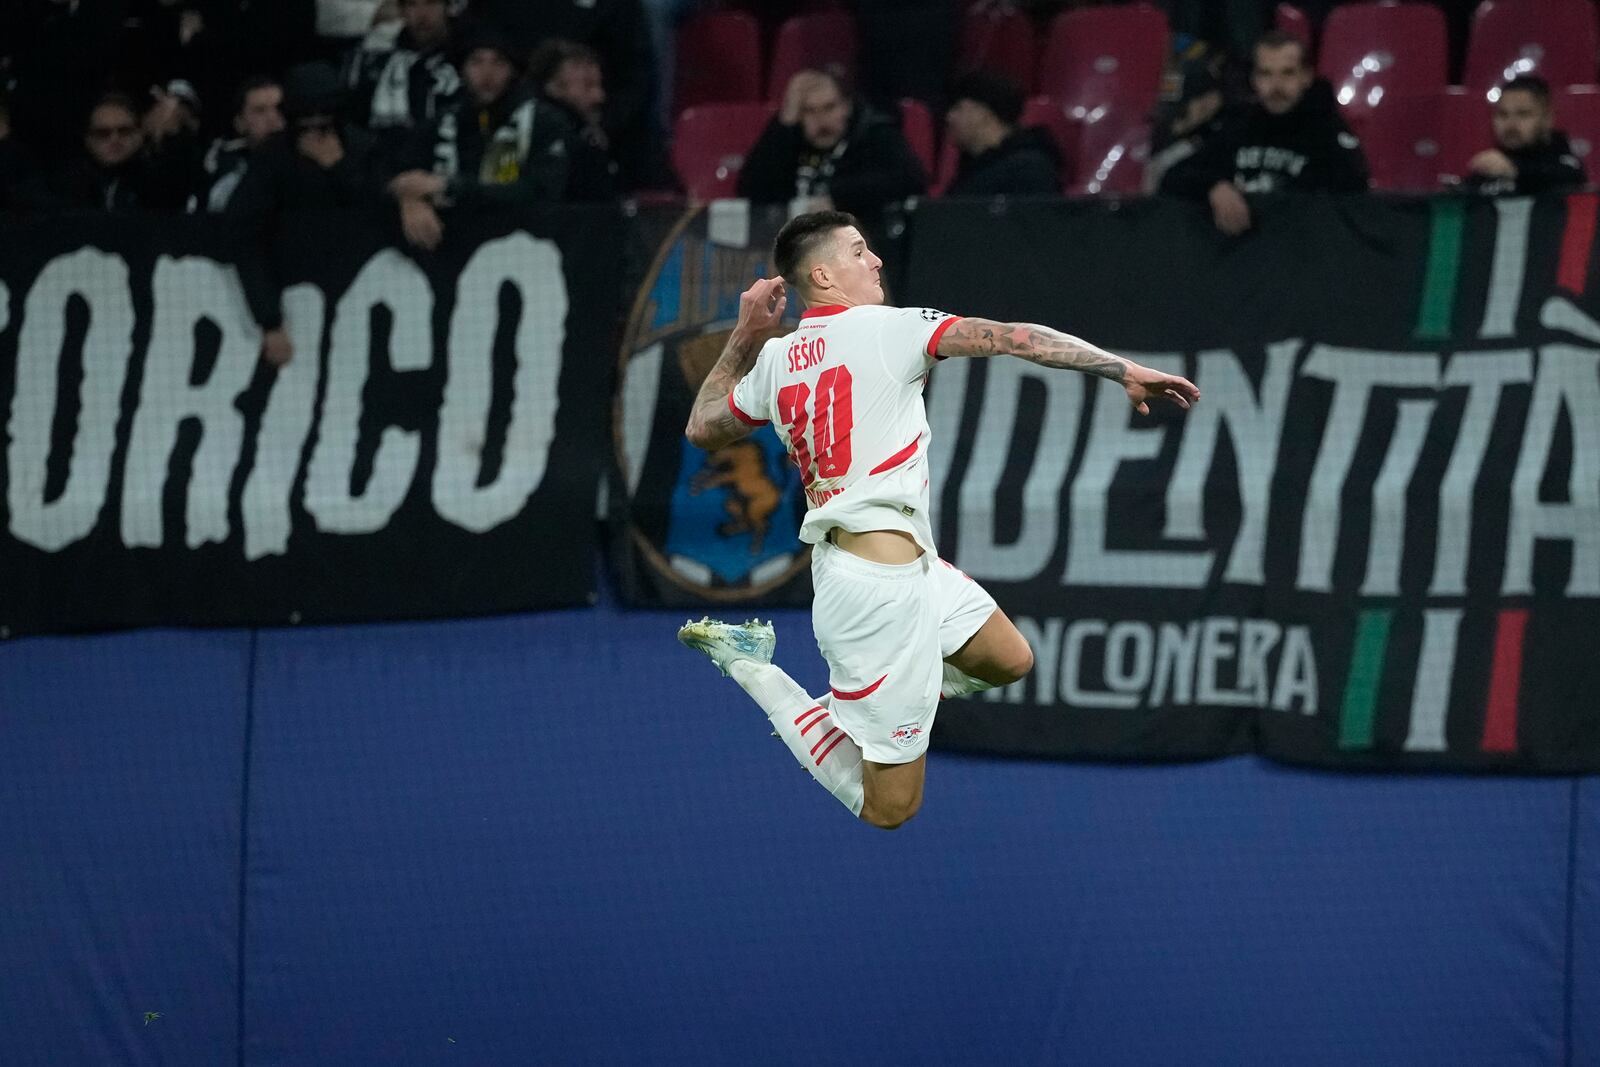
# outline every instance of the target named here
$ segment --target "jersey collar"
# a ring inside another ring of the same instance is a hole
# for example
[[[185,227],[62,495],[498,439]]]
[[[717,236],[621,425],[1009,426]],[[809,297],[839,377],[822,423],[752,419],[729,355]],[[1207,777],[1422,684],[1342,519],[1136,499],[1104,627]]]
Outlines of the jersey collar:
[[[850,309],[844,305],[824,305],[806,309],[800,316],[802,319],[836,314]]]

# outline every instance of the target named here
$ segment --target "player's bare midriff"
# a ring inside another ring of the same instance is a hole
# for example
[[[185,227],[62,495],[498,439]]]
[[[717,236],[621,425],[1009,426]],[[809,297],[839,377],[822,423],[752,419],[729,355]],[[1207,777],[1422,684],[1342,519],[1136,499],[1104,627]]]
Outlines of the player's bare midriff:
[[[910,534],[897,530],[880,530],[853,532],[834,526],[828,533],[829,541],[845,551],[869,561],[888,564],[901,564],[913,562],[923,554],[923,549]]]

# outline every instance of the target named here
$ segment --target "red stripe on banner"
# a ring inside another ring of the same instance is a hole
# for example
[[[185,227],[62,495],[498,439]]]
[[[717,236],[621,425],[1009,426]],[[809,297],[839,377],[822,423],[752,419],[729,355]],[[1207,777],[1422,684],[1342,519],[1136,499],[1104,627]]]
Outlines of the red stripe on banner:
[[[819,740],[810,751],[814,757],[817,752],[829,738],[840,732],[840,728],[835,725],[831,727]]]
[[[927,355],[936,359],[943,359],[937,353],[937,345],[944,333],[953,325],[960,320],[961,316],[953,316],[942,321],[931,335],[926,348]]]
[[[822,721],[826,721],[829,717],[825,714],[815,718],[801,729],[801,736],[803,736]]]
[[[731,391],[727,397],[727,403],[730,410],[741,422],[754,427],[760,427],[768,424],[768,420],[760,420],[753,418],[742,411],[735,402]]]
[[[842,742],[846,739],[846,735],[841,732],[837,738],[816,758],[815,764],[820,767],[821,764],[834,749]]]
[[[869,686],[861,690],[853,692],[843,692],[829,686],[833,694],[837,699],[851,701],[861,699],[873,693],[883,682],[888,675],[885,675]]]
[[[869,471],[869,476],[885,472],[894,468],[909,460],[915,453],[921,435],[899,451],[885,460]]]
[[[824,710],[820,704],[809,709],[804,712],[793,721],[798,725],[811,714]]]
[[[1524,638],[1529,611],[1525,609],[1503,611],[1499,614],[1481,749],[1485,752],[1513,753],[1517,750],[1518,707]]]
[[[1590,256],[1596,230],[1597,196],[1593,193],[1575,193],[1566,198],[1567,216],[1559,262],[1557,284],[1575,295],[1581,295],[1585,290]]]

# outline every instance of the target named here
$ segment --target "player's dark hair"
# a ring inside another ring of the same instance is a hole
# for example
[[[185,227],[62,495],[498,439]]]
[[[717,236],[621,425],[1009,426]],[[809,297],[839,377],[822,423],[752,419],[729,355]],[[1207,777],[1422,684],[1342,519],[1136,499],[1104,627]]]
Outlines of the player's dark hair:
[[[1536,75],[1526,74],[1518,76],[1507,81],[1500,87],[1502,96],[1507,92],[1516,91],[1526,92],[1539,101],[1542,106],[1548,108],[1551,103],[1551,92],[1549,84],[1545,79]]]
[[[1310,64],[1310,56],[1305,41],[1295,35],[1279,30],[1270,30],[1256,40],[1254,48],[1259,49],[1264,48],[1273,49],[1291,46],[1296,47],[1299,60],[1299,65],[1303,67]]]
[[[796,216],[783,226],[774,241],[773,258],[777,272],[791,287],[798,289],[804,279],[811,258],[837,230],[847,227],[861,228],[858,220],[849,213],[837,211],[819,211]]]

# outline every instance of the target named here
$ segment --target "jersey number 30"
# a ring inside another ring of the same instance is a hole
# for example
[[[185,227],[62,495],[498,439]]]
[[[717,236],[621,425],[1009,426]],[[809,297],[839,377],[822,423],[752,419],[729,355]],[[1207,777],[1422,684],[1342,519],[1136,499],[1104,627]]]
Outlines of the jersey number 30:
[[[784,387],[777,395],[777,420],[788,429],[791,454],[801,473],[803,487],[810,487],[817,478],[836,478],[845,475],[851,464],[850,434],[853,427],[852,378],[847,366],[836,366],[823,371],[817,380],[815,398],[808,413],[808,403],[812,400],[810,387],[802,382]],[[811,430],[811,447],[807,442],[808,423]]]

